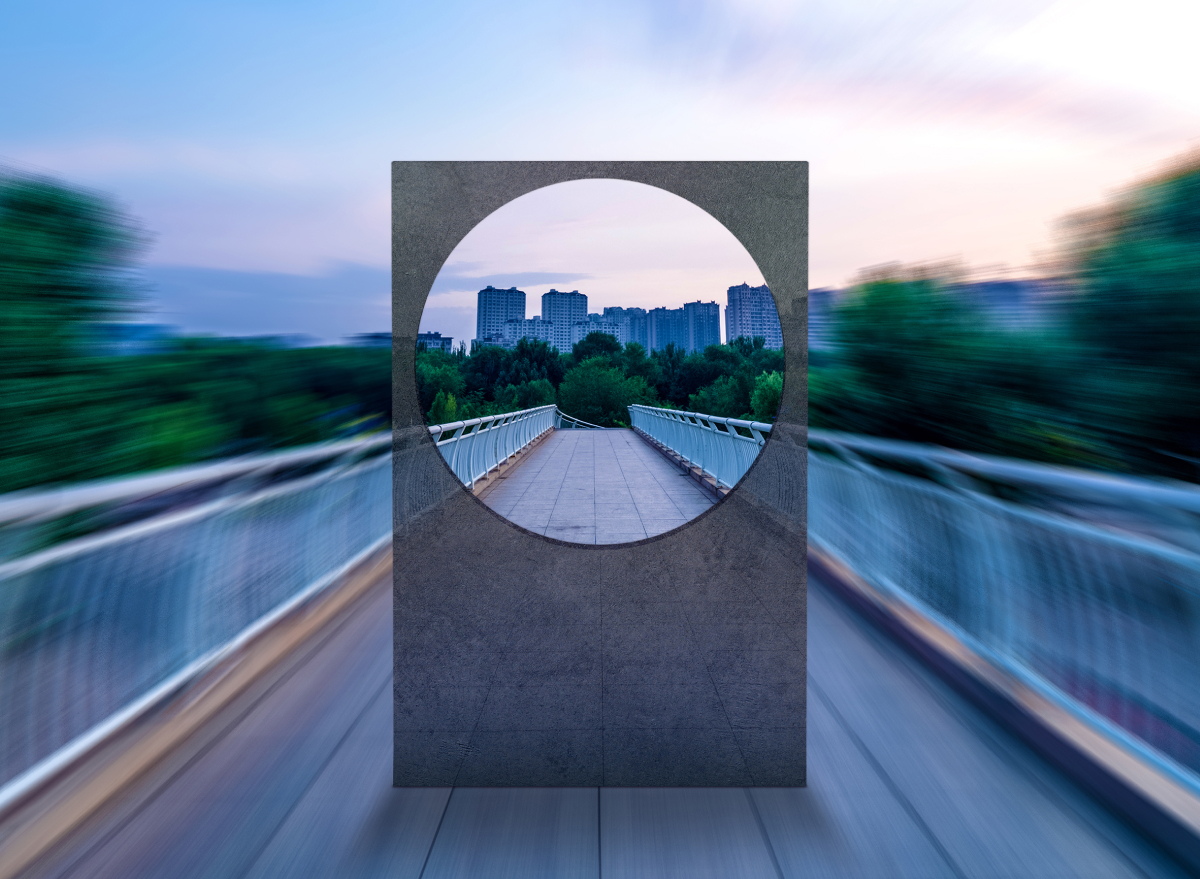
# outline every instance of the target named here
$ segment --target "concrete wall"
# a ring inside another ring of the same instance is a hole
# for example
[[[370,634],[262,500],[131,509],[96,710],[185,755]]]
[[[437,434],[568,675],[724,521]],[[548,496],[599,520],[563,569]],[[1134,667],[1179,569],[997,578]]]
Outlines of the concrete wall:
[[[807,317],[807,162],[398,162],[393,164],[393,279],[395,748],[394,783],[399,786],[449,785],[792,786],[805,784]],[[677,530],[635,544],[590,546],[564,543],[526,532],[489,510],[458,482],[433,446],[417,404],[414,363],[416,333],[429,289],[452,248],[483,218],[520,195],[554,183],[586,178],[616,178],[653,185],[688,199],[726,225],[755,259],[775,297],[783,328],[786,364],[783,401],[771,438],[741,484],[710,511]]]

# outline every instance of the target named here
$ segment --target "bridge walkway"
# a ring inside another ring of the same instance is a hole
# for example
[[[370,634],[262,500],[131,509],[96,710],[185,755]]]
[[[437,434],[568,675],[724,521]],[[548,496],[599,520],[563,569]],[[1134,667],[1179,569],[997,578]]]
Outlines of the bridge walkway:
[[[536,533],[570,542],[604,544],[627,543],[666,532],[684,524],[712,506],[716,499],[629,429],[558,429],[497,481],[499,485],[480,496],[484,503],[517,524]]]
[[[39,868],[35,876],[200,879],[340,877],[523,877],[718,877],[961,877],[1035,879],[1184,876],[1185,871],[857,616],[813,578],[810,584],[808,787],[791,789],[391,788],[391,584],[382,581],[347,620],[312,647],[276,685],[239,710],[220,735],[183,764],[168,769]]]

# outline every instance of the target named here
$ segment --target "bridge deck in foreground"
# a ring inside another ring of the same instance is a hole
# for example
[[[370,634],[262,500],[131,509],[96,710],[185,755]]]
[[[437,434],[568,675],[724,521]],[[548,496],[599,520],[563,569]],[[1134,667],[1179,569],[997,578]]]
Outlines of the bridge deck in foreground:
[[[382,582],[349,619],[312,649],[285,678],[240,714],[219,739],[157,784],[155,790],[43,866],[39,875],[99,877],[257,877],[422,877],[687,877],[1012,877],[1022,879],[1183,876],[1184,871],[845,607],[814,579],[810,585],[808,787],[795,789],[473,788],[392,789],[390,582]]]
[[[610,544],[631,542],[664,533],[684,524],[714,505],[714,498],[629,429],[578,429],[556,430],[515,467],[499,478],[499,485],[481,497],[489,507],[519,525],[538,534],[576,543]]]

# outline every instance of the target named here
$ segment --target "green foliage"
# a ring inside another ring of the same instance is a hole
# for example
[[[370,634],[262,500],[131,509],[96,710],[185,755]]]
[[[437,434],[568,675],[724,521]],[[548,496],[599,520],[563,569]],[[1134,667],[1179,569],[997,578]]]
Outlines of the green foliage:
[[[99,320],[114,317],[131,307],[134,297],[124,275],[142,240],[136,228],[115,206],[100,196],[67,188],[47,179],[0,174],[0,381],[72,372],[79,360],[87,357],[92,325]]]
[[[96,323],[132,310],[136,300],[129,266],[142,238],[130,220],[104,198],[47,180],[0,174],[0,425],[0,493],[46,484],[108,477],[337,437],[349,423],[369,418],[380,427],[391,418],[390,351],[335,348],[284,350],[265,345],[215,339],[179,339],[159,354],[127,357],[101,356],[97,351]]]
[[[1036,332],[1015,332],[990,326],[947,282],[927,277],[877,278],[856,288],[833,312],[840,353],[809,367],[810,420],[813,426],[920,441],[1022,458],[1195,480],[1200,472],[1200,221],[1200,164],[1194,158],[1170,172],[1140,185],[1109,206],[1074,219],[1065,262],[1068,293],[1058,305],[1057,321]]]
[[[615,366],[619,366],[622,347],[616,337],[602,332],[595,331],[590,333],[581,341],[573,346],[572,361],[575,366],[595,357],[602,357]]]
[[[509,385],[502,391],[497,393],[497,404],[503,407],[503,411],[518,411],[535,407],[554,404],[556,399],[556,391],[552,384],[546,379],[538,379],[531,382],[526,382],[519,385]]]
[[[435,398],[441,395],[444,402],[447,395],[461,397],[466,389],[466,380],[458,362],[453,357],[436,348],[435,350],[419,352],[416,359],[416,370],[418,399],[423,412],[429,413],[434,404]],[[430,424],[445,423],[433,419]]]
[[[702,388],[696,393],[689,396],[688,408],[692,411],[717,416],[739,418],[745,413],[742,388],[736,377],[729,375],[724,375],[717,378],[712,384]]]
[[[1200,450],[1200,157],[1195,156],[1175,169],[1134,189],[1108,208],[1077,218],[1072,251],[1078,290],[1067,311],[1071,330],[1080,347],[1077,369],[1081,418],[1102,430],[1124,461],[1136,469],[1197,479]]]
[[[757,377],[751,399],[751,409],[754,420],[761,422],[773,422],[777,414],[782,396],[783,380],[782,374],[776,371],[762,374]]]
[[[566,369],[566,364],[558,352],[544,341],[521,339],[507,356],[497,380],[497,384],[506,387],[511,384],[517,386],[542,380],[548,381],[555,389],[562,382]]]
[[[443,390],[438,390],[429,412],[428,420],[430,424],[445,424],[454,422],[458,420],[457,414],[458,410],[456,398],[452,393],[448,394]]]
[[[558,385],[563,381],[565,362],[558,352],[542,341],[521,339],[511,351],[495,346],[477,346],[470,355],[445,354],[439,350],[416,352],[417,394],[428,424],[448,423],[432,410],[440,392],[456,400],[456,417],[448,420],[462,420],[520,410],[554,403]]]
[[[599,356],[586,361],[568,372],[558,391],[558,406],[564,413],[601,427],[628,426],[629,420],[627,406],[634,404],[654,404],[654,394],[641,376],[626,377],[619,369],[610,366],[607,357]]]

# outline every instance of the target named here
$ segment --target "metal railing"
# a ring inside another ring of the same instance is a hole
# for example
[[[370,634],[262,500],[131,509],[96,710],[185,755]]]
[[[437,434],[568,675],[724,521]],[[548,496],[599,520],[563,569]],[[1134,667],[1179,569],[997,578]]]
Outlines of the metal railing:
[[[981,654],[1097,728],[1139,752],[1193,790],[1200,791],[1200,554],[1195,550],[1200,493],[1194,488],[970,455],[935,448],[812,430],[809,437],[809,539],[813,546],[831,551],[871,584],[945,623]]]
[[[687,461],[715,479],[722,485],[731,488],[741,479],[757,457],[771,429],[771,424],[637,405],[628,406],[632,426],[676,452]]]
[[[459,480],[469,487],[511,456],[549,430],[555,427],[559,412],[553,404],[521,411],[432,426],[429,429],[439,450]]]
[[[64,543],[0,565],[0,807],[52,763],[107,722],[155,692],[201,670],[233,640],[285,604],[322,589],[343,570],[390,540],[392,499],[390,437],[369,441],[372,456],[245,494],[224,497]],[[238,467],[274,466],[277,456],[241,462]],[[327,455],[328,446],[288,455]],[[110,497],[122,497],[122,486],[115,483],[107,488]],[[144,477],[127,485],[141,496]],[[152,477],[171,486],[172,473]],[[191,479],[191,470],[173,476]]]
[[[0,563],[66,540],[149,518],[227,496],[241,495],[331,467],[342,466],[390,447],[391,433],[381,433],[364,438],[319,444],[267,454],[241,457],[127,477],[99,480],[52,489],[37,489],[0,495]]]
[[[582,420],[566,414],[558,410],[555,417],[555,427],[559,429],[597,429],[601,430],[608,429]]]

